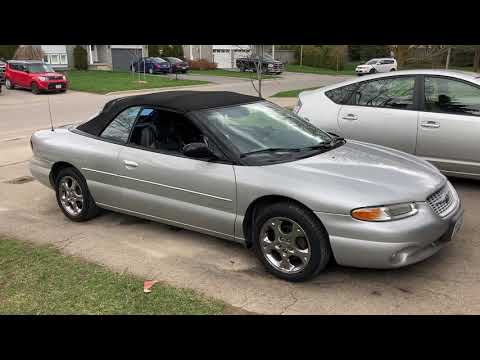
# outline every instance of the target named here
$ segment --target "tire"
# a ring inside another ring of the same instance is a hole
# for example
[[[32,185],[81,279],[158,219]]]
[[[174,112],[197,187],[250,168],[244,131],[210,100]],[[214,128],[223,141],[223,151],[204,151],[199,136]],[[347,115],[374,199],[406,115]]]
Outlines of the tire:
[[[154,72],[153,73],[153,68],[150,68],[149,70],[149,74],[153,74]]]
[[[81,222],[89,220],[95,217],[100,213],[100,209],[96,205],[94,200],[89,191],[86,181],[80,172],[76,169],[72,167],[61,169],[57,175],[55,181],[55,187],[57,203],[60,208],[66,217],[75,222]],[[69,196],[64,192],[65,187],[64,186],[65,182],[70,185],[70,189],[73,189],[71,195],[73,199],[78,198],[79,193],[84,198],[75,202],[78,212],[76,212],[74,207],[70,204],[73,204],[64,197]],[[80,202],[82,205],[78,206]]]
[[[40,93],[39,88],[38,90],[38,85],[34,82],[32,82],[31,87],[31,89],[32,93],[36,95]]]
[[[246,71],[245,66],[241,65],[243,66],[240,66],[239,70],[240,68],[240,72],[245,72]]]
[[[390,72],[395,71],[397,70],[394,68],[393,67],[390,71]]]
[[[187,72],[187,70],[182,70],[181,72],[182,74],[186,74]]]
[[[5,85],[8,90],[12,90],[16,87],[15,86],[11,80],[7,78],[5,84]]]
[[[375,74],[377,72],[375,68],[372,69],[368,72],[371,74]]]
[[[316,275],[324,269],[332,257],[328,234],[318,218],[309,210],[293,202],[278,202],[260,209],[254,221],[253,229],[254,233],[253,246],[256,255],[270,273],[282,279],[292,282],[304,281]],[[282,266],[283,261],[287,261],[288,267],[293,266],[290,270]],[[293,237],[294,228],[298,234],[304,234],[298,237]],[[293,253],[294,249],[303,259]]]

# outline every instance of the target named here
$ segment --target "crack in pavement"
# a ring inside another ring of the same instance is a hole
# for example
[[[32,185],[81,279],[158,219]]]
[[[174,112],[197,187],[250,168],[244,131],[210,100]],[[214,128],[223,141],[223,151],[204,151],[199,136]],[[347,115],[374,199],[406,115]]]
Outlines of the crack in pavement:
[[[294,293],[295,293],[295,289],[290,286],[291,291],[290,292],[290,296],[294,299],[293,302],[285,306],[283,310],[280,313],[280,315],[284,315],[288,310],[298,302],[298,298],[296,297]]]

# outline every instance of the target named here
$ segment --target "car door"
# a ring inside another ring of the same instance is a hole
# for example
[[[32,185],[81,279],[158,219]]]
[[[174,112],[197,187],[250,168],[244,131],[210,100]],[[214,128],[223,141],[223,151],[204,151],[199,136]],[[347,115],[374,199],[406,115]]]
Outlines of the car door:
[[[124,191],[123,208],[134,214],[146,216],[164,222],[217,236],[228,238],[234,238],[234,223],[236,215],[236,186],[233,166],[229,164],[185,157],[180,151],[174,150],[159,149],[134,139],[137,130],[150,126],[147,120],[143,125],[138,120],[131,138],[130,145],[121,149],[119,159],[121,168],[120,179]],[[141,117],[149,116],[155,120],[157,134],[155,136],[157,140],[165,136],[166,128],[162,128],[162,121],[167,121],[170,113],[144,108],[141,113]]]
[[[338,113],[338,122],[341,135],[347,138],[378,144],[411,153],[415,153],[417,131],[418,107],[415,95],[416,76],[395,76],[360,82],[358,86],[346,104],[342,105]]]
[[[417,149],[416,154],[430,161],[440,169],[455,174],[480,174],[480,143],[479,139],[480,129],[480,85],[463,80],[444,76],[424,76],[424,103],[419,118]]]
[[[96,202],[100,205],[119,207],[123,206],[122,195],[122,191],[118,176],[120,169],[118,158],[119,153],[122,147],[127,143],[131,129],[140,111],[141,107],[135,106],[126,109],[118,114],[106,127],[101,133],[99,138],[95,138],[85,137],[85,142],[83,145],[83,150],[86,154],[83,158],[82,172],[86,179],[90,190]]]
[[[30,81],[30,76],[28,72],[28,65],[20,65],[17,77],[18,77],[18,82],[20,86],[29,88],[31,86]]]

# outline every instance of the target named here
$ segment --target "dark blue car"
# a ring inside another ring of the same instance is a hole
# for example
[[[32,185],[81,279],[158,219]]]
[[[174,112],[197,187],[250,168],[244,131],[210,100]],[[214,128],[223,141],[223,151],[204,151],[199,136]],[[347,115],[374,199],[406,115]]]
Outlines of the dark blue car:
[[[170,72],[170,63],[161,58],[157,57],[150,57],[146,58],[142,58],[132,64],[131,69],[136,72],[144,72],[152,74],[157,73],[163,73],[165,74]]]

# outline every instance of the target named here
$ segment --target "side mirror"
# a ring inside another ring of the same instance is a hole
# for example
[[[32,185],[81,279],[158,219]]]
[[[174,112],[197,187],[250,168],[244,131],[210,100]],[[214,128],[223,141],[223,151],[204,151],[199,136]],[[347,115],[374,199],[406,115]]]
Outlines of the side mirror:
[[[186,156],[194,158],[211,158],[209,159],[216,158],[216,157],[206,144],[202,142],[197,142],[199,143],[192,143],[188,144],[183,147],[183,152]]]

